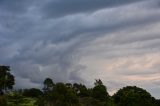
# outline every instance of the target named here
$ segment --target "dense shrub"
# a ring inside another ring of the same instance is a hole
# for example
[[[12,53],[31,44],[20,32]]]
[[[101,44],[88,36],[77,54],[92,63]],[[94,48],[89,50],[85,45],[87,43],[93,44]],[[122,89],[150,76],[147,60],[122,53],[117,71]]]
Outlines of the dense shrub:
[[[35,88],[30,88],[32,89],[25,89],[23,92],[23,96],[30,97],[39,97],[44,93],[40,90]]]
[[[0,96],[0,106],[7,106],[7,102],[5,96]]]

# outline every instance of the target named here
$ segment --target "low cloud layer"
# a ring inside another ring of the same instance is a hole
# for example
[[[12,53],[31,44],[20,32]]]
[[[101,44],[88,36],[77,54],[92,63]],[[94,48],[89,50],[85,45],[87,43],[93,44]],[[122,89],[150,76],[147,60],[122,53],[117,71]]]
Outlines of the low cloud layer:
[[[139,1],[144,1],[142,0],[126,0],[128,1],[124,0],[119,1],[117,0],[99,0],[101,1],[97,0],[77,0],[79,1],[71,0],[68,1],[64,0],[52,0],[54,1],[50,1],[44,6],[43,10],[44,8],[44,13],[46,13],[47,17],[59,17],[69,15],[81,13],[92,12],[102,9],[107,8],[118,6],[124,5],[126,4],[133,3]]]
[[[159,67],[160,63],[160,30],[159,32],[160,24],[160,17],[159,0],[134,0],[123,0],[119,1],[115,0],[100,0],[102,1],[94,0],[76,0],[78,1],[71,0],[67,1],[63,0],[38,0],[33,1],[27,0],[17,0],[11,1],[0,0],[0,64],[11,65],[12,71],[16,78],[16,83],[15,88],[42,87],[43,80],[47,77],[51,77],[56,82],[62,81],[65,82],[80,82],[86,84],[88,87],[93,86],[94,79],[99,78],[107,85],[108,90],[112,95],[118,89],[127,85],[136,85],[147,89],[155,98],[160,98],[159,92],[160,86],[159,87],[160,75]]]

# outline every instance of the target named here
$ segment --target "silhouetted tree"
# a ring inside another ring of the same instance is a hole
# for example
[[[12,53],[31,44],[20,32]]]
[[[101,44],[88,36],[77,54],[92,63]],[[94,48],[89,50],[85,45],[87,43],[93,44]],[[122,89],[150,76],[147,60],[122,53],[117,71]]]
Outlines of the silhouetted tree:
[[[155,101],[154,102],[155,106],[160,106],[160,99],[156,99],[154,98]]]
[[[89,94],[88,90],[85,85],[81,84],[74,83],[73,86],[74,91],[75,90],[77,95],[81,97],[85,97],[89,96]]]
[[[100,80],[96,80],[95,84],[94,82],[95,86],[92,91],[92,95],[95,99],[103,101],[106,101],[108,97],[107,89],[106,88],[103,84],[101,80],[99,79]]]
[[[57,106],[79,106],[79,101],[75,91],[71,88],[66,87],[66,85],[62,83],[57,83],[54,90],[53,89],[53,94],[56,105]]]
[[[96,86],[103,85],[102,81],[99,79],[95,79],[94,85]]]
[[[141,88],[139,88],[135,86],[128,86],[123,88],[119,90],[118,91],[118,92],[113,95],[114,102],[118,105],[116,106],[154,106],[154,104],[152,102],[152,98],[150,94],[145,90]]]
[[[10,67],[8,66],[0,66],[0,94],[4,93],[2,92],[4,91],[12,89],[14,84],[14,77],[10,72]]]
[[[65,84],[67,88],[72,88],[72,84],[71,83],[67,83]]]
[[[71,84],[66,84],[62,83],[52,84],[52,80],[51,82],[50,78],[47,78],[44,82],[45,87],[43,87],[50,90],[45,90],[44,95],[40,98],[39,99],[37,102],[38,106],[79,106],[79,102],[78,98],[74,89],[73,89]],[[53,87],[49,85],[54,85]],[[53,89],[50,89],[51,88]]]
[[[55,84],[53,82],[51,78],[46,78],[43,83],[44,85],[44,89],[43,87],[44,92],[51,90],[52,90]]]

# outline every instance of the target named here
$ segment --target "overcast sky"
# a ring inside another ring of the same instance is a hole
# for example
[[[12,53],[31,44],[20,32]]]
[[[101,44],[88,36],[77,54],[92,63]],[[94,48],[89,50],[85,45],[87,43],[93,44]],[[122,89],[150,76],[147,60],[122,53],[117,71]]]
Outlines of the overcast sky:
[[[93,86],[94,79],[100,78],[107,87],[110,94],[112,94],[122,87],[129,85],[134,85],[142,87],[152,94],[155,98],[160,98],[160,0],[0,0],[0,64],[9,65],[11,66],[12,72],[16,78],[16,83],[15,88],[25,88],[36,87],[41,88],[43,81],[46,77],[50,77],[56,82],[62,81],[63,82],[72,82],[70,83],[79,82],[85,84],[89,87]]]

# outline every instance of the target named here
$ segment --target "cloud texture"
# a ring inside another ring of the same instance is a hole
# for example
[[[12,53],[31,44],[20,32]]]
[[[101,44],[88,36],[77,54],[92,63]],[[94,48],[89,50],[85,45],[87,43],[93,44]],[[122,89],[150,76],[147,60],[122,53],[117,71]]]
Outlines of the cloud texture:
[[[28,0],[0,0],[0,64],[10,65],[12,69],[13,73],[16,77],[16,88],[23,87],[21,88],[30,87],[41,87],[43,80],[47,77],[51,77],[56,82],[60,81],[67,82],[80,82],[85,84],[88,86],[93,86],[94,79],[99,78],[106,84],[109,92],[113,93],[120,88],[127,85],[136,85],[147,89],[151,94],[157,98],[160,98],[159,90],[160,88],[159,84],[160,78],[160,29],[160,17],[159,0],[133,0],[120,0],[122,1],[114,0],[67,0],[34,0],[36,1]]]

